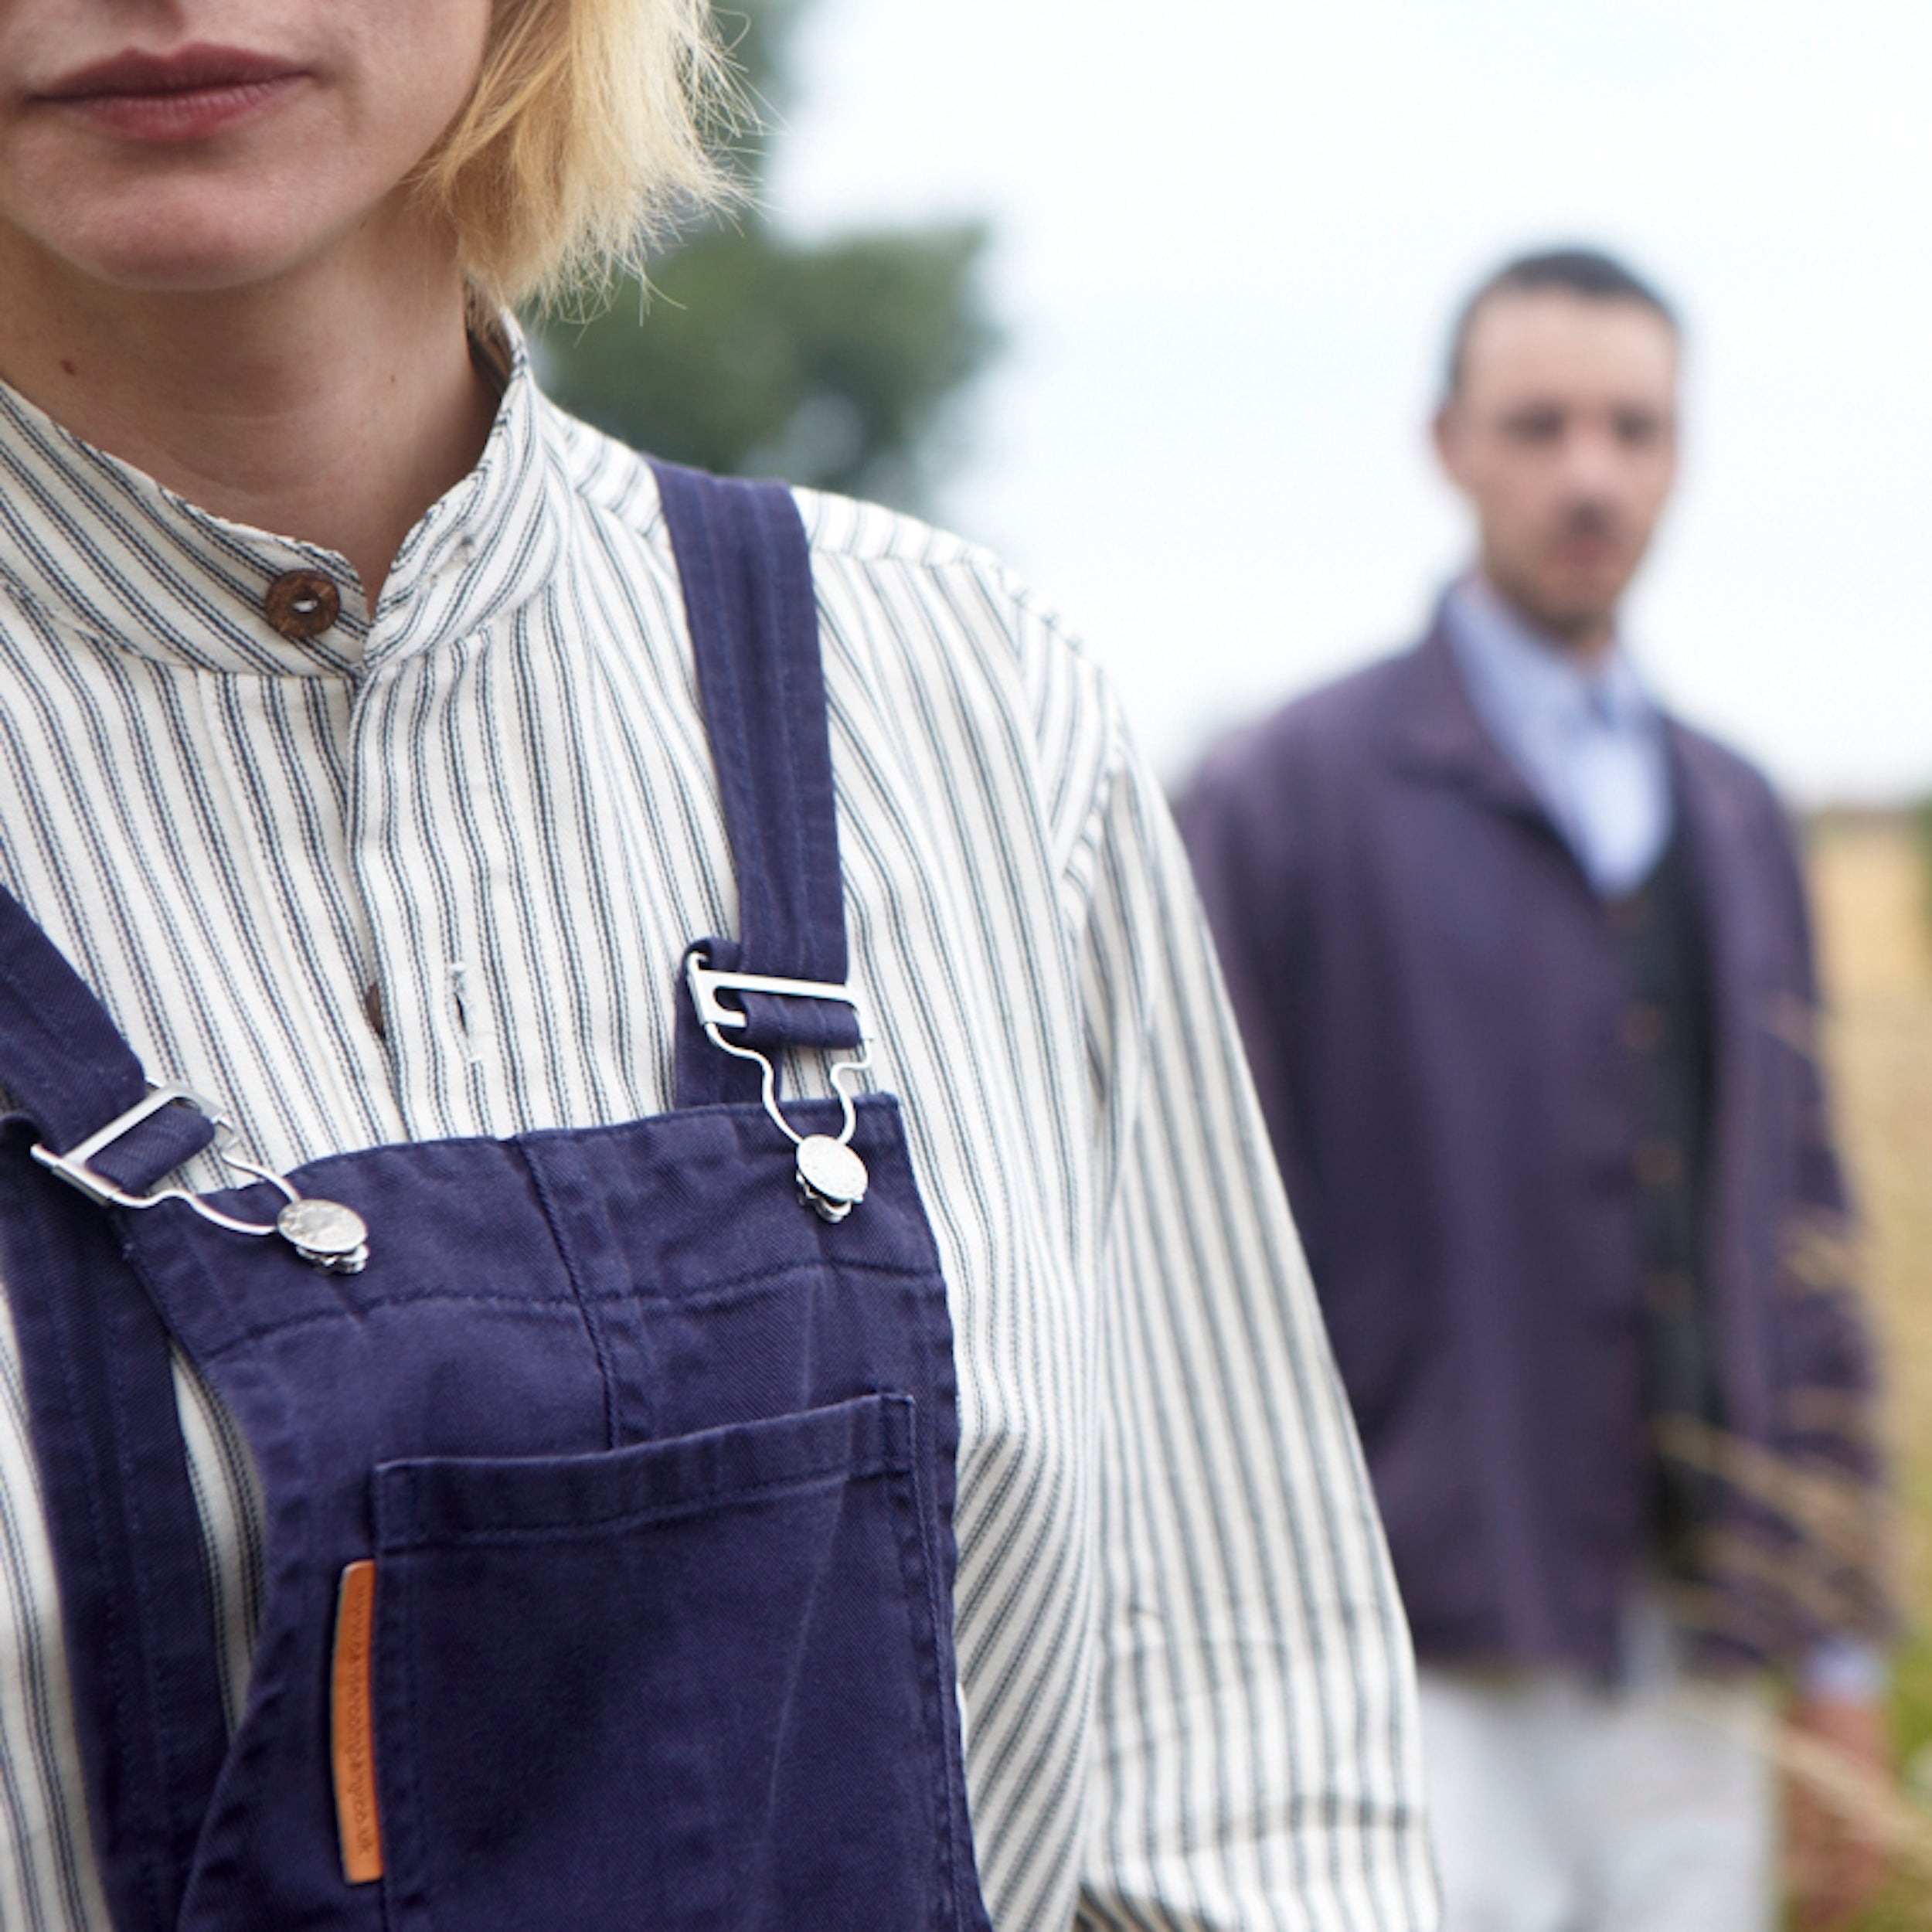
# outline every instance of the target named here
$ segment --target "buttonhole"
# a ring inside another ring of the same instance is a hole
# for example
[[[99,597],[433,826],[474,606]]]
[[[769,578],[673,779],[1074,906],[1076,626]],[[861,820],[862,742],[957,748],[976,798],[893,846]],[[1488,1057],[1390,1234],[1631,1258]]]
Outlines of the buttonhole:
[[[471,1033],[467,983],[470,969],[466,962],[451,961],[447,966],[446,983],[448,1011],[451,1026],[465,1057],[474,1064],[481,1057]]]

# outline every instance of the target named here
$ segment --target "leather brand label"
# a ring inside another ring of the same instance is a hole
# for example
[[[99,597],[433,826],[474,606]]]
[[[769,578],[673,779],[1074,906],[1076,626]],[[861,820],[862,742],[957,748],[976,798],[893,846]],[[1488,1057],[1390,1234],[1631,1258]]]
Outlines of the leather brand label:
[[[370,1883],[383,1876],[383,1866],[377,1800],[372,1701],[372,1664],[376,1564],[364,1560],[347,1566],[340,1580],[332,1675],[332,1733],[333,1773],[342,1866],[345,1879],[352,1886]]]

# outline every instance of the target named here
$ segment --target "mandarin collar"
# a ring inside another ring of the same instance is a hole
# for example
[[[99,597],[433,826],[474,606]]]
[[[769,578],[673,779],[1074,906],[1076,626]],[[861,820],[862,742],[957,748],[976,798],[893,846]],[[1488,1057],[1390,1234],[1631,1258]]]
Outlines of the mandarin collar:
[[[499,406],[478,465],[429,509],[403,540],[372,614],[348,560],[325,547],[223,519],[187,501],[139,470],[75,436],[36,406],[0,383],[0,587],[40,615],[145,657],[216,672],[275,675],[350,675],[383,661],[478,628],[532,594],[552,573],[561,542],[563,477],[522,336],[506,318],[476,349],[480,367],[502,378]],[[338,609],[325,628],[287,614],[291,600],[306,613],[332,589]]]

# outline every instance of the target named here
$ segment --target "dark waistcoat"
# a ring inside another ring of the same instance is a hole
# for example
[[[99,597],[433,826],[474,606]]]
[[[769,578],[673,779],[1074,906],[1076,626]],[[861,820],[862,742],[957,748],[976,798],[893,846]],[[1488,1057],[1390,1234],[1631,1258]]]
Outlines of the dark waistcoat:
[[[1672,1452],[1672,1427],[1715,1430],[1723,1427],[1722,1391],[1715,1372],[1709,1281],[1702,1234],[1706,1208],[1711,1084],[1709,993],[1699,907],[1682,840],[1675,838],[1641,887],[1608,908],[1621,954],[1626,996],[1618,1026],[1627,1060],[1631,1168],[1635,1179],[1636,1255],[1641,1341],[1641,1414],[1631,1419],[1648,1445],[1650,1527],[1658,1558],[1671,1573],[1691,1581],[1698,1577],[1697,1536],[1714,1512],[1709,1478],[1692,1458]]]

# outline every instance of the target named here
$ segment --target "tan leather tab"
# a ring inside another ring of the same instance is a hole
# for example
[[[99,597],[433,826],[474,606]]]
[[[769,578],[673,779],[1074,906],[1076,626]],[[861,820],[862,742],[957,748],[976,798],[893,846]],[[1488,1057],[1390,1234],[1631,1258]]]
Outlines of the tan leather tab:
[[[378,1811],[372,1706],[372,1661],[376,1566],[372,1560],[348,1565],[340,1580],[332,1677],[332,1734],[334,1781],[342,1864],[345,1879],[353,1886],[372,1882],[383,1876],[383,1864]]]

